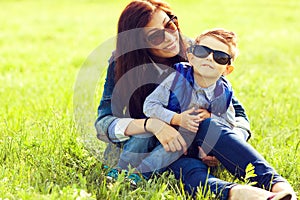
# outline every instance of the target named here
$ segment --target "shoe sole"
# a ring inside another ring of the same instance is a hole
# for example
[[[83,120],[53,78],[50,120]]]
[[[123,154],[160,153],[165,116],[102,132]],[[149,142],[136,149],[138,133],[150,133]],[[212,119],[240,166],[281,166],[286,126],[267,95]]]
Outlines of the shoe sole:
[[[290,192],[282,191],[284,192],[280,192],[273,196],[268,198],[267,200],[291,200],[292,198],[292,194]]]

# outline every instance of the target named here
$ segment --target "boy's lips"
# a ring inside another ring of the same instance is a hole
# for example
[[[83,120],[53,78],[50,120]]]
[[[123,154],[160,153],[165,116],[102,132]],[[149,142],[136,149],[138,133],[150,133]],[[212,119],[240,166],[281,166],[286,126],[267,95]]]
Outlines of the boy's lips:
[[[209,64],[201,64],[200,67],[208,67],[212,69],[214,68]]]

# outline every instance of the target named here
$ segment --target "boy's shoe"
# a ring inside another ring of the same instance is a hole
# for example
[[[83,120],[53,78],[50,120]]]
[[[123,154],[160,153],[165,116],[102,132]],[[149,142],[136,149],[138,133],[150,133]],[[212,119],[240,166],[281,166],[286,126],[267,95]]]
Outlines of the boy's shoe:
[[[138,183],[142,182],[142,178],[137,174],[134,173],[130,174],[127,178],[130,183],[132,187],[136,188]]]
[[[131,187],[136,188],[137,188],[137,184],[141,182],[142,180],[142,178],[137,174],[133,173],[128,176],[128,171],[126,170],[122,170],[118,168],[113,168],[111,169],[110,169],[106,176],[106,178],[108,182],[112,182],[117,180],[120,173],[121,174],[123,171],[126,178],[126,180],[130,182]]]
[[[116,168],[113,168],[107,173],[106,178],[107,180],[111,182],[117,180],[119,175],[119,173],[120,175],[122,171],[121,170]],[[125,171],[125,175],[127,175],[127,171]]]

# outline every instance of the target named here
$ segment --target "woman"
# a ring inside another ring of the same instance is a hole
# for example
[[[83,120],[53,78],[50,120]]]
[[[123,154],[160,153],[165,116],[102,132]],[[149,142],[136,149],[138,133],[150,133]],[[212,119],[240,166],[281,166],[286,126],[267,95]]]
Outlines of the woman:
[[[137,0],[130,3],[122,13],[119,20],[118,29],[117,49],[110,61],[102,99],[98,108],[98,118],[95,124],[99,139],[108,142],[112,142],[116,145],[121,146],[124,141],[128,140],[130,136],[145,133],[145,126],[149,132],[153,134],[163,146],[166,151],[186,151],[187,145],[181,135],[172,127],[157,119],[150,118],[145,125],[145,116],[142,111],[143,103],[145,99],[155,88],[161,81],[164,72],[169,73],[167,69],[175,63],[185,60],[185,47],[176,21],[172,21],[177,27],[170,26],[170,21],[174,16],[169,6],[161,1],[151,0]],[[208,166],[198,159],[183,156],[169,166],[178,179],[181,177],[187,191],[194,194],[200,184],[203,185],[207,182],[211,191],[215,193],[221,199],[280,199],[283,197],[290,199],[292,191],[291,187],[284,179],[279,176],[273,184],[271,192],[258,188],[249,186],[239,185],[220,180],[208,173]],[[254,160],[255,158],[263,163],[261,171],[263,176],[264,170],[269,170],[268,165],[251,146],[245,142],[239,143],[224,133],[219,142],[213,147],[217,151],[213,153],[220,161],[232,173],[239,177],[243,174],[235,174],[231,168],[240,166],[247,162],[248,152]],[[199,130],[206,134],[212,132],[220,132],[217,125],[208,120],[200,125]],[[245,152],[245,160],[241,160],[235,159],[237,153],[236,151],[228,151],[227,146],[233,142],[237,142],[240,148],[239,151]],[[232,100],[237,114],[242,123],[248,123],[247,118],[241,105],[236,100]],[[226,160],[221,156],[224,154],[218,154],[219,149],[225,152]],[[234,159],[229,161],[227,157],[230,154]],[[117,93],[119,101],[113,95]],[[240,172],[246,171],[244,167]],[[213,127],[212,130],[208,127]],[[276,173],[273,169],[272,172]]]

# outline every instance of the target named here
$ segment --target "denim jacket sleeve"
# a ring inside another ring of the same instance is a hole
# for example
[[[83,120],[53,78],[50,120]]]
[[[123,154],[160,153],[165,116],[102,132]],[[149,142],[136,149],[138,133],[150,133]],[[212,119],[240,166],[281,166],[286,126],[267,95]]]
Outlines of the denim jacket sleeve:
[[[104,88],[102,96],[100,103],[98,107],[98,115],[97,119],[95,123],[95,127],[97,131],[97,138],[105,142],[111,142],[111,141],[108,135],[108,129],[111,123],[117,118],[112,115],[111,102],[111,98],[114,87],[115,86],[114,75],[115,62],[113,60],[113,56],[109,59],[109,64],[105,81]]]
[[[242,105],[234,95],[232,98],[232,103],[235,110],[236,123],[238,128],[241,128],[247,131],[249,135],[247,140],[250,139],[252,133],[251,132],[250,127],[250,123],[245,111],[244,107]]]
[[[232,103],[235,110],[236,116],[237,117],[242,117],[247,121],[249,122],[249,120],[246,114],[245,110],[242,105],[234,95],[232,98]]]

